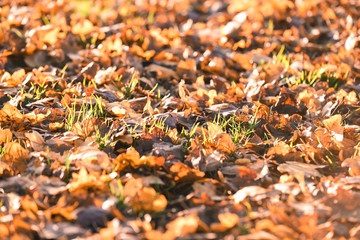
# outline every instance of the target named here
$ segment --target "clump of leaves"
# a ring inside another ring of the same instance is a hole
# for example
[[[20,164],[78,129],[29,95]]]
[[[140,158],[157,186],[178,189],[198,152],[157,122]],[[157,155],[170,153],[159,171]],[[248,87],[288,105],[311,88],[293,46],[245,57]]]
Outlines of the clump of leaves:
[[[265,0],[239,1],[235,0],[187,1],[86,1],[14,1],[10,4],[0,4],[0,186],[0,239],[66,239],[90,237],[102,239],[127,238],[161,239],[323,239],[360,239],[359,219],[360,197],[357,191],[360,173],[359,128],[360,122],[358,78],[359,74],[359,14],[360,2],[327,0],[319,1]]]

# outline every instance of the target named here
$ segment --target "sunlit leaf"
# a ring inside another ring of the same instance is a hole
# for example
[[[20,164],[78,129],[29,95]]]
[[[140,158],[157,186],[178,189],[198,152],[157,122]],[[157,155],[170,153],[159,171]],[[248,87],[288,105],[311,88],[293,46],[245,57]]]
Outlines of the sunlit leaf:
[[[99,173],[94,171],[94,172],[89,173],[86,169],[85,167],[81,167],[79,173],[73,173],[72,180],[69,184],[69,191],[73,193],[74,194],[80,194],[85,193],[85,195],[88,190],[101,191],[107,191],[108,189],[107,185],[105,183],[106,180],[110,180],[111,179],[102,178]]]
[[[132,179],[126,183],[124,187],[123,195],[125,198],[125,202],[130,205],[132,209],[136,212],[146,211],[149,212],[162,212],[166,208],[167,204],[167,200],[164,195],[160,195],[151,187],[144,187],[141,179]]]
[[[196,170],[192,169],[189,167],[181,163],[174,163],[174,165],[170,167],[170,172],[173,173],[175,182],[176,181],[187,182],[193,182],[200,178],[202,178],[205,174],[206,173]]]
[[[3,155],[1,160],[8,164],[14,171],[14,172],[18,172],[22,173],[27,167],[27,161],[29,158],[29,151],[16,142],[9,142],[5,144],[4,148],[5,154]]]
[[[12,132],[8,129],[0,129],[0,144],[4,143],[9,142],[12,140]]]
[[[220,223],[214,223],[210,225],[210,229],[216,232],[223,232],[233,227],[238,223],[239,219],[238,215],[231,213],[227,212],[229,213],[223,213],[218,215],[218,220],[219,218]]]

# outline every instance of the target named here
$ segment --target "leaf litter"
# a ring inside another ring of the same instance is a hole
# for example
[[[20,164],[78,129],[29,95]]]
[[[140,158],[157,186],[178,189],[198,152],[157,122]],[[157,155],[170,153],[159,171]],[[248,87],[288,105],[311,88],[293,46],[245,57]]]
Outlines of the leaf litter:
[[[360,239],[359,217],[360,205],[359,187],[360,165],[359,91],[360,63],[359,13],[359,1],[289,1],[236,1],[198,0],[180,1],[64,1],[4,1],[0,6],[0,239],[241,239]]]

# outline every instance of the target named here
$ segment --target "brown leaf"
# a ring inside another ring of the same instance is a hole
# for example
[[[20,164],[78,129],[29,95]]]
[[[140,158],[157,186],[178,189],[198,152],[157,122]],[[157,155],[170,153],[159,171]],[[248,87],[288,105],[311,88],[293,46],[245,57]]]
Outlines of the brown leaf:
[[[279,96],[278,100],[275,104],[273,108],[274,111],[276,111],[281,114],[287,114],[291,115],[295,114],[304,115],[306,114],[307,108],[302,103],[298,104],[297,101],[296,97],[296,93],[287,88],[283,87]]]
[[[287,172],[291,175],[295,176],[298,174],[302,174],[306,177],[319,177],[321,176],[319,172],[315,169],[325,167],[320,165],[307,164],[298,162],[290,161],[285,162],[287,163],[283,163],[278,166],[278,170],[282,172]]]
[[[217,148],[221,150],[221,151],[225,153],[230,154],[234,153],[237,149],[237,148],[233,141],[231,137],[228,133],[218,133],[220,134],[216,134],[213,138],[213,140]]]
[[[145,68],[146,71],[151,72],[155,72],[158,78],[166,80],[177,79],[178,77],[177,73],[174,71],[168,68],[161,66],[153,64],[151,64]]]
[[[43,137],[36,131],[31,132],[33,133],[25,133],[25,136],[29,139],[31,147],[36,151],[42,151],[46,150],[45,145],[45,143]]]
[[[26,162],[29,158],[29,154],[28,150],[22,147],[19,143],[15,142],[9,142],[5,144],[4,149],[5,153],[2,157],[2,161],[6,163],[13,169],[15,173],[20,173],[24,172],[27,167],[27,162]]]
[[[99,123],[99,119],[97,118],[93,118],[89,119],[86,119],[81,122],[76,122],[72,127],[71,131],[75,134],[83,138],[84,139],[89,136],[96,130],[96,125],[97,127]]]
[[[360,158],[359,156],[355,156],[355,158],[348,158],[344,160],[341,164],[342,167],[348,167],[349,169],[348,171],[350,176],[360,176]]]
[[[332,132],[334,138],[338,141],[342,141],[343,139],[343,137],[344,127],[341,126],[342,122],[342,116],[339,114],[335,115],[334,115],[327,119],[323,121],[324,126],[330,131]]]
[[[154,110],[151,105],[151,100],[149,96],[147,98],[147,102],[143,110],[144,113],[149,113],[150,115],[150,116],[154,114]]]
[[[79,161],[82,163],[92,164],[91,165],[87,165],[88,168],[94,167],[95,168],[99,167],[106,168],[111,166],[111,163],[109,158],[107,154],[97,148],[89,146],[81,146],[75,149],[74,148],[74,153],[69,156],[69,161]]]

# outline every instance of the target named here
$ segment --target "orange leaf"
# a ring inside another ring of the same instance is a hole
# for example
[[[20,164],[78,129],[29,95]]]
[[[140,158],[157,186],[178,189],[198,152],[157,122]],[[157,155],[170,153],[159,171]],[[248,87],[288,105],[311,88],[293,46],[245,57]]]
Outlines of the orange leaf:
[[[89,189],[91,189],[99,191],[105,191],[108,189],[107,186],[100,176],[101,175],[97,172],[88,173],[88,172],[85,167],[81,167],[79,173],[73,173],[72,176],[73,180],[72,181],[69,185],[69,191],[74,194],[78,194],[83,193]]]
[[[23,172],[27,167],[26,161],[29,157],[29,153],[28,150],[24,149],[19,143],[15,142],[7,142],[4,147],[5,153],[2,158],[2,162],[3,161],[9,165],[14,171],[15,172]]]
[[[132,209],[136,212],[146,211],[149,212],[162,212],[166,208],[167,204],[167,200],[164,195],[160,195],[151,187],[144,187],[141,179],[131,179],[125,184],[123,192],[123,196],[125,197],[125,203],[130,205]]]
[[[246,180],[255,179],[257,177],[257,173],[256,173],[252,170],[244,166],[241,166],[237,169],[239,173],[239,177],[242,179],[248,179]]]
[[[2,239],[6,239],[8,238],[10,233],[9,229],[5,224],[1,223],[0,226],[0,238]]]
[[[10,129],[0,129],[0,144],[4,143],[9,142],[12,140],[12,133]]]
[[[326,128],[333,133],[333,135],[337,141],[342,141],[343,139],[343,135],[344,129],[341,125],[342,121],[342,116],[339,114],[337,114],[325,120],[323,120],[323,123]]]
[[[199,224],[199,220],[198,216],[194,213],[190,215],[185,217],[179,217],[167,224],[167,230],[164,235],[165,237],[166,235],[166,239],[174,239],[181,236],[185,236],[196,232]]]
[[[174,175],[175,173],[174,179],[175,181],[188,182],[193,182],[200,178],[204,177],[205,173],[198,170],[193,169],[180,162],[176,162],[171,166],[170,170]]]
[[[222,232],[227,231],[227,230],[232,228],[233,227],[238,223],[239,219],[238,215],[235,215],[237,214],[226,212],[228,213],[222,213],[218,214],[218,216],[220,223],[214,223],[210,225],[210,229],[213,231],[218,232]]]
[[[8,102],[4,104],[4,106],[0,111],[0,121],[7,123],[15,122],[16,123],[23,123],[24,119],[24,115],[19,112],[19,110]]]
[[[53,122],[49,123],[49,130],[51,131],[55,131],[60,129],[64,127],[64,122]]]
[[[182,60],[178,63],[177,68],[177,73],[179,76],[183,76],[184,75],[190,78],[191,79],[195,79],[196,75],[196,63],[194,59],[188,59],[185,61]]]
[[[237,150],[237,148],[233,141],[231,137],[228,133],[221,133],[219,134],[215,135],[213,139],[218,149],[222,150],[222,152],[231,154]]]

